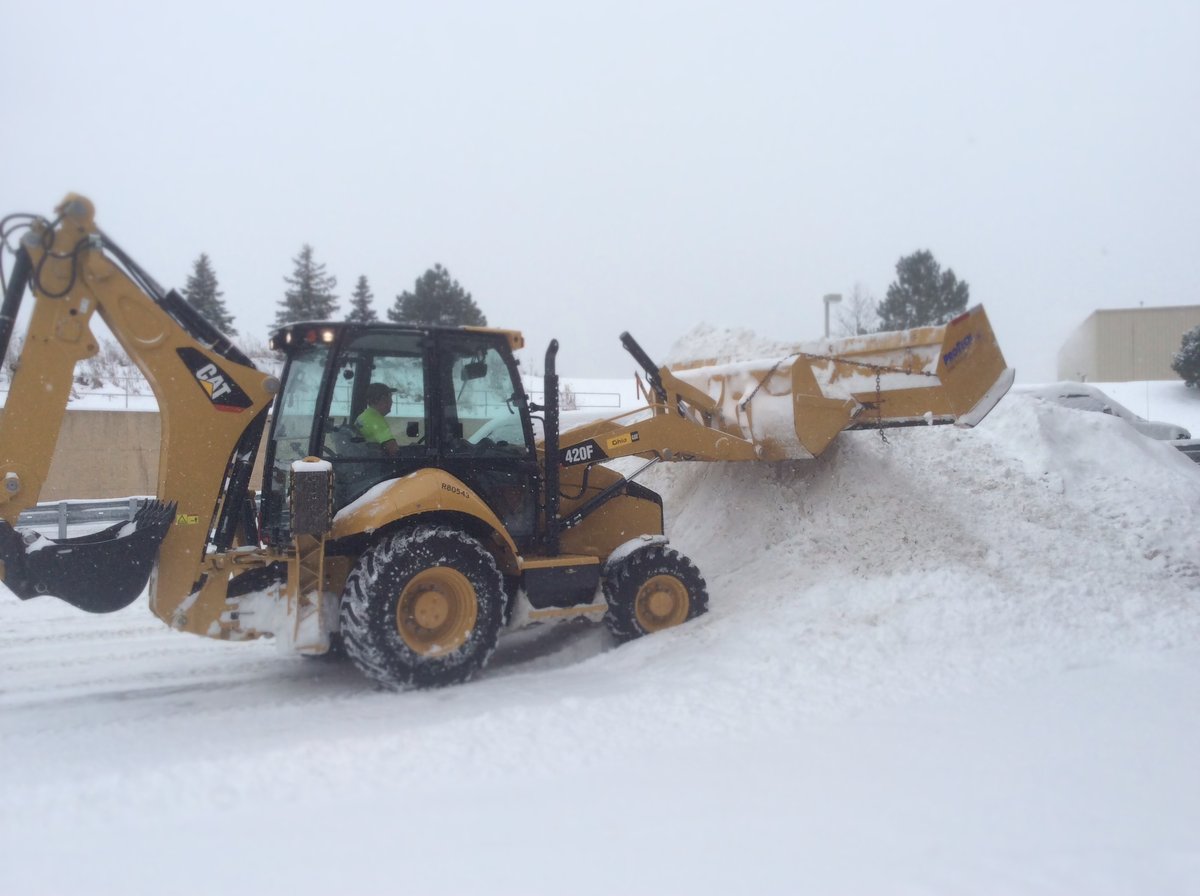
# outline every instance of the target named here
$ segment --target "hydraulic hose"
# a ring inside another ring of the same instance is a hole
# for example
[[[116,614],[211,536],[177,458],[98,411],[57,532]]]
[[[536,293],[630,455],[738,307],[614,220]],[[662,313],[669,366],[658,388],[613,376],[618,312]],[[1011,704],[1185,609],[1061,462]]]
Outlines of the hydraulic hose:
[[[655,365],[648,355],[636,341],[629,332],[623,332],[620,337],[621,342],[623,346],[643,368],[650,384],[662,402],[666,402],[668,397],[659,372],[659,368]]]
[[[12,275],[6,286],[3,303],[0,307],[0,362],[6,355],[26,288],[29,282],[32,271],[32,259],[23,247],[17,250]]]

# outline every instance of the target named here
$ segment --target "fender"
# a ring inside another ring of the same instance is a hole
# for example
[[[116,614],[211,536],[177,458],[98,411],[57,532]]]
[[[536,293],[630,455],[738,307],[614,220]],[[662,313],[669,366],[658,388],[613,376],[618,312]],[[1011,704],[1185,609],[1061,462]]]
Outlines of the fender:
[[[503,523],[478,495],[458,478],[438,468],[426,468],[402,477],[378,483],[353,502],[340,510],[334,517],[331,538],[339,539],[380,529],[394,522],[418,515],[439,512],[457,513],[473,517],[488,526],[503,542],[511,558],[518,556],[517,548]]]
[[[669,539],[664,535],[656,535],[644,534],[621,544],[611,552],[604,562],[603,572],[607,576],[615,566],[636,552],[658,545],[665,545],[669,543]]]

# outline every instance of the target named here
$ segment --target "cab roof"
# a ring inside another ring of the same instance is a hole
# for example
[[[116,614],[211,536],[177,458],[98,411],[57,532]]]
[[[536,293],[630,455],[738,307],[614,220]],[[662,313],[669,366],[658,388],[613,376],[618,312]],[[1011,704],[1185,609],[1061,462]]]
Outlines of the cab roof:
[[[343,321],[299,321],[274,330],[269,338],[269,346],[276,350],[283,350],[289,345],[306,343],[333,342],[340,330],[351,328],[366,331],[466,332],[498,335],[505,339],[513,351],[523,348],[525,344],[523,334],[519,331],[508,329],[472,326],[452,326],[425,324],[417,322],[377,322],[363,323]]]

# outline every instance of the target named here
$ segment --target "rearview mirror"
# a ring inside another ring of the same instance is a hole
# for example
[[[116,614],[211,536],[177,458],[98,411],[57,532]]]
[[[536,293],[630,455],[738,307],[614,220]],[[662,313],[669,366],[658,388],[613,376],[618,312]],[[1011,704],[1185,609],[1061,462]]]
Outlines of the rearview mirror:
[[[484,361],[474,361],[464,365],[461,371],[461,378],[464,382],[485,377],[488,371],[487,363]]]

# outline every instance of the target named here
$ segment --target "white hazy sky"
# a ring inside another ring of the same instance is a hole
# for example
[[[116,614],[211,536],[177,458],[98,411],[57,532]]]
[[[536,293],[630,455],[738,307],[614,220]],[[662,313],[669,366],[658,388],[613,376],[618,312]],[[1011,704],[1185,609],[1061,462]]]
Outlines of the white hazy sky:
[[[290,2],[4,4],[5,127],[0,212],[49,212],[67,190],[91,196],[102,227],[164,285],[182,286],[198,253],[209,253],[240,332],[264,338],[301,244],[311,243],[346,298],[360,273],[369,276],[379,312],[433,263],[441,262],[472,294],[493,325],[524,329],[535,369],[550,337],[560,338],[560,371],[576,376],[622,375],[635,367],[616,339],[627,328],[658,358],[695,322],[747,327],[781,340],[820,337],[823,293],[849,291],[857,281],[882,300],[899,257],[925,247],[970,284],[972,301],[986,304],[1007,357],[1023,382],[1053,379],[1057,349],[1095,308],[1200,303],[1200,3],[1195,2],[737,2]]]

